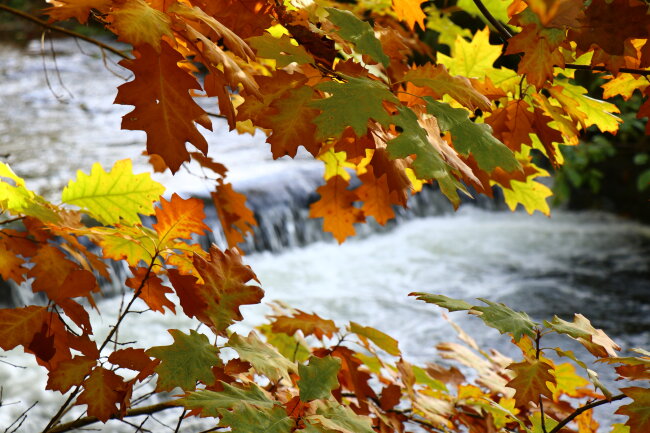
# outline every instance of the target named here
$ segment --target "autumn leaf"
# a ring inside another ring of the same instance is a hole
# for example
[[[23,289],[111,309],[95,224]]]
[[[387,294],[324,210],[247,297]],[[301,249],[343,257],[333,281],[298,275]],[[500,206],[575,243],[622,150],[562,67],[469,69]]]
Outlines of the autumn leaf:
[[[111,0],[48,0],[46,1],[53,6],[42,11],[49,16],[51,21],[62,21],[71,18],[76,18],[81,24],[85,24],[92,8],[101,11],[106,11],[111,4]]]
[[[233,433],[256,433],[260,432],[275,433],[290,433],[294,424],[294,420],[289,417],[284,409],[278,406],[268,409],[258,409],[245,404],[240,404],[235,406],[232,411],[222,411],[219,426],[230,426]]]
[[[350,322],[350,331],[356,334],[363,341],[370,340],[380,348],[393,356],[401,356],[397,341],[388,335],[374,328],[362,326],[354,322]]]
[[[154,369],[158,364],[158,360],[152,360],[146,353],[144,349],[129,348],[113,351],[108,358],[109,362],[120,367],[139,372],[135,379],[141,381],[148,377],[154,373]]]
[[[618,414],[625,415],[629,417],[629,418],[625,424],[630,427],[629,433],[642,433],[647,431],[650,427],[650,394],[647,388],[633,387],[629,387],[620,389],[627,397],[632,398],[633,402],[620,407],[616,412]]]
[[[244,265],[241,260],[241,256],[234,250],[228,250],[224,253],[214,245],[210,248],[208,260],[195,254],[193,263],[197,271],[203,280],[203,284],[196,286],[193,290],[201,306],[196,312],[196,316],[203,322],[211,326],[216,333],[225,334],[225,330],[233,323],[242,319],[240,309],[241,305],[250,305],[259,303],[263,296],[263,291],[260,287],[245,284],[251,280],[258,281],[256,276],[249,266]],[[179,293],[179,298],[188,297]],[[178,287],[174,285],[178,292]],[[184,309],[183,301],[181,300]]]
[[[311,204],[309,217],[314,218],[323,218],[323,230],[331,233],[340,244],[348,237],[355,234],[354,224],[365,221],[365,218],[362,211],[353,205],[354,201],[358,200],[357,195],[352,191],[347,190],[348,182],[338,175],[330,178],[325,185],[318,188],[316,192],[321,195],[320,200]]]
[[[272,324],[272,330],[276,333],[281,332],[286,334],[292,336],[299,330],[306,336],[313,335],[317,338],[321,339],[325,337],[331,338],[338,329],[333,321],[324,319],[316,314],[310,314],[297,310],[295,314],[291,317],[283,316],[277,317]]]
[[[249,384],[247,388],[235,386],[222,382],[223,390],[218,392],[207,390],[200,390],[187,393],[183,398],[176,400],[176,403],[190,410],[200,410],[202,416],[206,416],[219,417],[223,410],[232,408],[238,404],[244,404],[253,406],[259,408],[265,408],[269,409],[273,407],[274,403],[265,392],[257,385],[254,382]]]
[[[478,298],[489,306],[473,306],[470,311],[472,313],[478,312],[478,317],[482,319],[485,324],[498,330],[501,334],[508,333],[512,334],[515,341],[518,341],[525,335],[535,339],[536,335],[535,331],[537,323],[532,321],[526,313],[514,311],[502,303],[495,303],[485,299]]]
[[[428,63],[424,65],[408,71],[402,79],[420,87],[424,87],[431,92],[431,96],[437,99],[442,99],[443,95],[449,95],[464,106],[472,110],[479,108],[483,110],[491,110],[491,104],[489,99],[475,89],[468,78],[450,75],[444,65],[433,65]]]
[[[359,53],[367,55],[377,62],[382,64],[386,67],[389,63],[389,59],[383,51],[380,41],[376,37],[372,28],[368,23],[360,20],[352,12],[331,8],[325,8],[329,15],[327,19],[340,29],[336,33],[343,39],[353,44]]]
[[[382,174],[379,178],[375,177],[373,166],[369,166],[364,174],[358,176],[362,184],[354,191],[363,203],[362,210],[365,215],[374,217],[376,222],[384,226],[388,221],[396,216],[391,206],[400,204],[397,192],[390,190],[388,183],[388,178],[387,174]]]
[[[565,64],[564,58],[558,48],[564,40],[565,32],[558,29],[543,29],[540,31],[535,25],[527,25],[523,30],[508,41],[508,47],[505,54],[525,53],[518,66],[518,73],[526,75],[528,82],[538,88],[542,88],[546,82],[553,82],[554,71],[554,67],[558,67],[563,68]]]
[[[531,402],[537,403],[542,395],[552,399],[553,395],[547,383],[556,384],[555,378],[551,373],[552,367],[543,361],[535,360],[511,364],[508,369],[514,372],[514,378],[508,382],[507,386],[515,389],[515,398],[517,406],[526,406]]]
[[[168,329],[174,340],[171,345],[152,347],[146,351],[147,355],[157,358],[162,362],[155,368],[158,378],[156,391],[170,391],[176,387],[186,390],[194,390],[198,381],[211,386],[215,381],[215,377],[212,371],[212,366],[220,364],[218,349],[208,341],[208,337],[193,330],[188,335],[177,329]]]
[[[118,225],[114,228],[110,227],[96,227],[88,230],[98,238],[97,243],[101,246],[104,258],[109,258],[115,260],[124,260],[131,266],[137,266],[142,262],[149,264],[156,253],[156,245],[157,233],[148,228],[139,226],[122,226]]]
[[[16,308],[0,309],[0,347],[5,350],[10,350],[17,346],[21,345],[27,347],[33,338],[34,334],[41,329],[41,325],[49,316],[46,307],[32,306],[26,306],[28,307]]]
[[[255,333],[251,332],[248,337],[244,337],[234,334],[229,338],[228,346],[236,350],[240,358],[244,361],[250,362],[259,373],[263,374],[273,381],[277,381],[284,378],[290,384],[289,371],[296,371],[296,365],[283,356],[274,348],[268,344],[261,341]]]
[[[416,296],[416,299],[420,300],[425,302],[434,304],[446,309],[451,312],[468,310],[472,308],[470,304],[462,300],[455,299],[442,295],[433,294],[418,292],[409,293],[409,296]]]
[[[617,357],[616,351],[621,350],[621,347],[609,338],[601,329],[597,329],[593,327],[588,319],[580,314],[575,314],[573,322],[569,322],[555,316],[551,322],[545,321],[544,325],[558,333],[568,335],[575,339],[586,347],[594,356],[602,358],[609,357]]]
[[[169,202],[162,198],[160,199],[160,207],[156,209],[155,214],[157,221],[153,226],[158,234],[159,242],[159,246],[165,246],[167,242],[177,238],[186,239],[191,239],[193,234],[200,236],[204,235],[206,231],[211,231],[209,227],[203,222],[205,215],[203,211],[204,204],[200,199],[196,198],[183,199],[176,194],[173,194]]]
[[[337,379],[337,374],[341,367],[341,360],[328,356],[321,358],[311,356],[308,365],[298,364],[298,372],[300,377],[298,384],[300,395],[300,400],[305,402],[317,399],[325,399],[332,395],[330,391],[339,387],[339,383]]]
[[[110,16],[111,22],[110,28],[118,35],[118,39],[136,46],[147,44],[160,51],[161,40],[163,36],[174,37],[171,30],[171,21],[168,15],[151,7],[148,3],[143,0],[117,0],[112,2],[113,6]]]
[[[411,29],[415,30],[415,23],[419,24],[421,29],[425,29],[424,20],[426,16],[422,10],[420,0],[392,0],[393,8],[398,18],[406,22]]]
[[[98,419],[105,422],[118,412],[117,404],[121,401],[121,395],[125,388],[125,384],[123,378],[111,371],[97,365],[93,370],[88,378],[83,383],[83,390],[77,399],[77,404],[86,404],[88,407],[87,412],[89,416],[94,416]]]
[[[216,190],[211,193],[212,198],[226,238],[229,247],[234,248],[239,243],[244,241],[244,236],[249,233],[253,233],[253,227],[258,226],[253,213],[246,205],[246,196],[235,191],[230,183],[224,183],[222,179],[218,179]]]
[[[263,35],[250,38],[247,40],[256,51],[258,56],[264,58],[272,59],[276,60],[277,67],[281,68],[289,65],[294,62],[300,64],[313,63],[314,59],[302,46],[292,44],[292,39],[285,34],[278,38],[266,33]]]
[[[322,139],[333,137],[340,137],[347,126],[351,126],[358,137],[366,134],[368,127],[368,121],[372,119],[385,126],[390,123],[390,116],[383,106],[384,101],[398,103],[397,97],[391,93],[387,86],[380,82],[362,77],[344,76],[345,82],[330,81],[317,84],[316,89],[332,95],[326,98],[314,100],[311,105],[322,112],[313,120],[317,127],[317,138]],[[349,101],[356,101],[351,105]]]
[[[311,422],[319,424],[328,429],[345,433],[374,433],[368,418],[360,416],[354,413],[350,407],[341,405],[334,401],[329,400],[318,403],[316,415],[311,415],[305,419]]]
[[[94,163],[89,176],[81,171],[77,171],[77,180],[69,182],[62,192],[62,202],[80,207],[91,216],[106,225],[114,225],[120,223],[134,225],[140,222],[139,214],[151,216],[154,212],[153,203],[164,191],[164,187],[151,179],[149,173],[133,174],[131,160],[125,159],[115,163],[110,172],[104,171],[99,163]]]
[[[494,71],[493,64],[501,55],[502,45],[491,45],[489,42],[489,31],[487,27],[485,29],[477,31],[470,42],[466,41],[462,36],[458,35],[452,48],[452,56],[450,57],[438,52],[436,56],[437,62],[445,66],[451,74],[463,76],[469,78],[476,78],[483,79],[486,75],[490,75]]]
[[[490,127],[484,124],[478,124],[469,120],[469,116],[466,110],[454,108],[447,104],[436,101],[429,97],[424,97],[427,104],[427,112],[436,116],[441,131],[450,131],[455,149],[462,155],[473,155],[481,169],[490,172],[499,167],[506,171],[512,171],[521,168],[512,152],[492,135]]]
[[[135,73],[135,79],[120,86],[114,103],[124,105],[132,105],[136,108],[123,117],[122,128],[130,130],[144,130],[147,134],[147,153],[160,155],[173,173],[177,172],[183,162],[191,160],[185,146],[188,141],[206,154],[208,147],[205,139],[196,128],[195,122],[209,129],[211,124],[204,110],[193,101],[189,93],[191,89],[200,89],[198,81],[177,65],[184,58],[164,41],[159,54],[149,45],[138,46],[139,57],[134,60],[123,60],[119,64]]]
[[[92,369],[97,365],[97,360],[84,356],[76,356],[71,359],[63,361],[57,365],[57,368],[49,372],[46,389],[60,391],[63,395],[71,388],[82,382],[86,376],[90,374]]]
[[[173,290],[163,285],[163,281],[149,269],[144,267],[132,268],[130,269],[134,276],[127,279],[125,283],[128,287],[132,288],[147,305],[151,310],[165,313],[164,307],[166,307],[173,313],[175,313],[175,306],[173,302],[165,296],[166,294],[173,293]]]

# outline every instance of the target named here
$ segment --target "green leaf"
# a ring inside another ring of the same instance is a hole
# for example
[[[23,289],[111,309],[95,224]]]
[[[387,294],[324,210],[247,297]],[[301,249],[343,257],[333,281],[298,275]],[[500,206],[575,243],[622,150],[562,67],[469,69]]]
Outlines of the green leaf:
[[[316,85],[316,89],[329,93],[330,97],[313,101],[310,105],[322,111],[314,120],[317,127],[317,137],[321,139],[340,136],[347,126],[351,126],[359,137],[366,134],[368,121],[372,119],[386,126],[390,123],[390,116],[383,106],[384,101],[395,103],[399,102],[396,96],[383,83],[362,77],[351,77],[342,75],[346,82],[329,81]]]
[[[416,159],[412,163],[412,167],[418,179],[436,179],[443,193],[457,207],[461,201],[456,190],[466,191],[465,187],[450,173],[450,167],[443,161],[438,152],[430,142],[426,131],[419,125],[416,114],[408,108],[400,106],[398,110],[398,114],[392,117],[392,122],[402,130],[397,137],[387,142],[387,149],[391,158],[405,158],[416,154]]]
[[[512,151],[492,135],[491,126],[484,124],[478,124],[471,121],[466,110],[452,107],[448,104],[436,101],[430,97],[424,97],[427,103],[427,111],[436,117],[441,131],[450,131],[455,149],[461,154],[465,156],[471,153],[476,160],[479,168],[487,172],[492,172],[495,168],[499,167],[508,172],[521,168]]]
[[[266,324],[257,328],[264,334],[268,343],[272,345],[285,357],[290,360],[301,362],[306,361],[310,355],[309,347],[305,343],[303,339],[299,339],[294,336],[288,335],[282,332],[273,332],[270,324]]]
[[[386,67],[390,64],[390,60],[383,50],[380,41],[376,38],[372,27],[366,22],[359,20],[355,15],[348,11],[339,10],[334,8],[326,8],[328,14],[328,20],[341,29],[335,33],[345,40],[354,44],[358,52],[369,56]]]
[[[463,311],[471,309],[472,307],[470,304],[462,300],[455,299],[442,295],[431,294],[419,292],[409,293],[409,296],[416,296],[416,299],[429,303],[434,304],[446,309],[451,312],[458,311]]]
[[[77,181],[70,181],[63,191],[62,196],[62,201],[82,208],[91,216],[105,225],[113,225],[119,223],[132,225],[140,222],[138,214],[151,215],[155,212],[153,204],[165,190],[162,185],[152,180],[148,173],[134,175],[132,171],[132,164],[129,159],[117,161],[110,172],[105,172],[99,163],[94,163],[89,176],[78,170]]]
[[[638,176],[637,183],[637,187],[638,191],[642,192],[643,191],[650,187],[650,169],[648,169],[644,171]]]
[[[279,39],[267,33],[263,34],[265,35],[248,38],[247,42],[256,50],[259,57],[276,60],[276,66],[280,68],[287,66],[294,62],[301,64],[313,63],[314,59],[302,46],[294,45],[291,38],[286,35],[282,35]]]
[[[474,306],[469,312],[477,311],[481,313],[479,316],[485,323],[485,324],[498,330],[501,334],[510,333],[517,343],[523,335],[527,335],[532,338],[536,337],[535,330],[537,323],[533,322],[527,314],[523,312],[516,312],[505,305],[501,303],[494,303],[485,299],[477,298],[488,305],[487,307],[483,306]]]
[[[229,409],[243,403],[257,407],[271,409],[275,404],[260,387],[254,383],[250,383],[250,387],[247,389],[236,387],[221,381],[223,387],[223,391],[218,392],[206,390],[201,390],[189,393],[184,397],[174,402],[188,409],[200,409],[202,416],[209,416],[218,417],[223,409]]]
[[[448,393],[448,389],[444,383],[438,380],[433,378],[422,368],[412,364],[412,371],[413,371],[416,383],[422,384],[427,386],[433,390],[437,390],[442,391]]]
[[[296,365],[282,355],[272,346],[260,340],[255,333],[251,332],[248,337],[242,337],[237,334],[233,334],[228,342],[228,346],[236,350],[242,360],[250,362],[257,371],[274,381],[284,378],[290,384],[289,371],[296,371]]]
[[[328,429],[343,433],[375,433],[371,426],[371,422],[369,418],[363,417],[353,412],[349,407],[340,405],[335,401],[322,402],[317,410],[317,415],[313,415],[306,418],[306,421],[310,421],[315,424],[319,424]]]
[[[147,350],[147,355],[154,357],[163,361],[154,369],[159,376],[156,391],[171,391],[174,387],[179,387],[185,390],[192,390],[196,388],[196,382],[200,381],[208,385],[214,384],[215,377],[212,371],[212,367],[219,364],[218,349],[208,341],[208,337],[193,330],[188,335],[176,329],[169,329],[169,333],[173,336],[175,342],[170,345],[153,347]]]
[[[374,328],[362,326],[354,322],[350,322],[350,331],[356,334],[361,338],[370,340],[381,349],[394,356],[401,356],[401,353],[399,349],[397,340],[382,332]]]
[[[233,411],[221,411],[220,426],[231,426],[231,433],[290,433],[294,424],[294,420],[288,416],[283,408],[276,406],[271,409],[266,409],[260,410],[246,404],[240,404],[235,407]]]
[[[321,358],[312,356],[309,361],[309,365],[299,364],[298,369],[300,378],[298,385],[300,392],[300,400],[305,402],[317,399],[325,399],[331,396],[331,390],[338,388],[339,384],[337,377],[338,372],[341,367],[341,359],[328,356]]]

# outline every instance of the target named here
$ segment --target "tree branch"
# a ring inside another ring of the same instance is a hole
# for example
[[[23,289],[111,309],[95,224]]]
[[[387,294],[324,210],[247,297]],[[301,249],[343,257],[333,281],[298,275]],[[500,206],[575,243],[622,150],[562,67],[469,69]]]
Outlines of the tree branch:
[[[510,30],[495,18],[484,5],[481,0],[473,0],[474,3],[488,21],[499,33],[505,40],[506,42],[514,36],[515,36]],[[599,72],[612,72],[603,66],[580,65],[572,64],[565,64],[564,69],[585,70]],[[650,70],[631,68],[618,68],[619,72],[634,74],[645,76],[650,76]]]
[[[557,433],[567,424],[584,412],[593,408],[622,399],[627,398],[626,394],[620,394],[605,400],[600,400],[585,405],[577,409],[571,414],[561,421],[551,430],[547,433]]]
[[[107,44],[92,38],[62,27],[56,26],[46,21],[32,15],[0,3],[0,10],[2,10],[26,20],[30,21],[44,28],[76,38],[97,46],[104,50],[111,52],[124,59],[131,59],[128,55],[121,51]]]
[[[124,418],[144,415],[148,415],[170,409],[180,407],[172,402],[165,402],[139,408],[127,410]],[[61,424],[48,431],[51,433],[60,433],[81,428],[85,426],[99,422],[99,419],[93,416],[87,416],[73,421]],[[110,418],[115,419],[116,415]]]
[[[501,22],[500,22],[490,13],[481,0],[473,0],[474,3],[483,15],[502,36],[506,41],[514,36]]]

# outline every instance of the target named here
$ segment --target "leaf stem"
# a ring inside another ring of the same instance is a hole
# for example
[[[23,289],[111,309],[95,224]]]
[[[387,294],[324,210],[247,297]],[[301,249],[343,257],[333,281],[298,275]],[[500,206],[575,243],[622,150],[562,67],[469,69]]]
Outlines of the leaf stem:
[[[577,409],[571,414],[561,421],[551,430],[547,433],[557,433],[567,424],[584,412],[591,409],[614,401],[621,400],[628,397],[624,394],[621,394],[614,396],[609,399],[601,400],[587,404]]]
[[[0,9],[14,15],[37,24],[47,29],[70,36],[77,39],[83,40],[89,43],[97,46],[104,50],[111,52],[125,59],[131,59],[128,55],[121,51],[107,44],[90,37],[84,35],[65,28],[54,25],[46,21],[32,15],[6,5],[0,3]]]

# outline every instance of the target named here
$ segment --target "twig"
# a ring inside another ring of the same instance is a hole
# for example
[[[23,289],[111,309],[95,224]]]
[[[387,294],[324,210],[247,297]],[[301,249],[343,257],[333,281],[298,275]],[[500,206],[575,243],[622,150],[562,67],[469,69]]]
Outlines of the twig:
[[[38,401],[36,401],[28,408],[21,413],[12,424],[11,424],[3,431],[6,433],[13,433],[17,431],[22,425],[26,419],[27,418],[26,414],[34,407],[38,404]],[[14,429],[10,431],[9,429],[16,424],[17,422],[18,424]]]
[[[481,0],[473,0],[475,4],[480,11],[485,17],[502,36],[507,40],[513,37],[513,34],[502,24],[489,12]]]
[[[20,221],[26,218],[27,217],[23,216],[21,217],[17,217],[1,221],[0,220],[0,225],[3,225],[18,221]]]
[[[612,72],[603,66],[578,65],[572,64],[568,64],[564,66],[567,69],[582,70],[586,70],[600,72]],[[639,69],[633,68],[619,68],[618,71],[620,72],[641,75],[646,77],[650,76],[650,70]]]
[[[52,24],[39,18],[6,5],[0,3],[0,9],[17,16],[37,24],[47,29],[67,35],[77,39],[83,40],[115,54],[125,59],[131,59],[128,55],[121,51],[107,44],[90,37],[84,35]]]
[[[187,411],[188,410],[184,409],[183,410],[180,416],[179,417],[174,433],[178,433],[180,430],[181,425],[184,419],[185,415]]]
[[[164,402],[145,407],[127,410],[124,418],[133,417],[144,415],[148,415],[177,407],[173,402]],[[93,416],[88,416],[66,423],[58,425],[50,430],[50,433],[60,433],[76,429],[99,422],[97,418]],[[114,419],[115,415],[110,418]]]
[[[587,404],[577,409],[571,414],[561,421],[551,430],[547,433],[557,433],[567,424],[584,412],[591,409],[614,401],[621,400],[628,397],[624,394],[621,394],[614,396],[609,399],[601,400]]]

